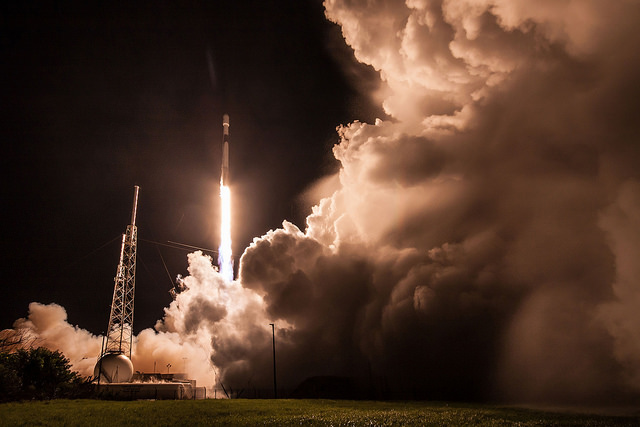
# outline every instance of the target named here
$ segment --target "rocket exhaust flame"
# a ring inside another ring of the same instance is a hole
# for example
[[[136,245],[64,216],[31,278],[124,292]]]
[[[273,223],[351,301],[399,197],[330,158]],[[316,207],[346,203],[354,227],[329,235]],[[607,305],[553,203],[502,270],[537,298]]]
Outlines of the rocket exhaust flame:
[[[221,208],[221,243],[219,249],[219,253],[218,260],[220,272],[226,281],[233,282],[233,265],[231,245],[231,209],[230,202],[231,196],[229,187],[221,184],[220,188]]]
[[[221,211],[221,242],[219,248],[219,254],[218,258],[219,270],[225,280],[229,282],[233,281],[233,265],[231,245],[231,216],[230,189],[228,185],[229,175],[229,115],[223,114],[223,150],[221,174],[220,185]]]

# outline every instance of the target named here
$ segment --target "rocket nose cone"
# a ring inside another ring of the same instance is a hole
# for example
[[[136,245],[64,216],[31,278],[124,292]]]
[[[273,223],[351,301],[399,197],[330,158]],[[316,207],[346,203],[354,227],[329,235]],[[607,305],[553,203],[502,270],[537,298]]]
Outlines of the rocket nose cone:
[[[229,125],[229,116],[228,114],[224,114],[223,117],[223,125]]]

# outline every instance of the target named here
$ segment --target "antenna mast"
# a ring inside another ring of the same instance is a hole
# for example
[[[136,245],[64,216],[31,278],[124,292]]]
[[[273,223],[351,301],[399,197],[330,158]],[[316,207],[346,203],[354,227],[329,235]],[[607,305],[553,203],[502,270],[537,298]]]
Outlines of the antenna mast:
[[[131,358],[131,349],[132,345],[136,262],[137,242],[137,228],[135,224],[137,209],[139,186],[135,185],[134,190],[134,195],[131,219],[131,224],[127,226],[125,235],[123,233],[119,264],[114,280],[115,284],[107,333],[107,340],[104,353],[119,353],[124,354]]]

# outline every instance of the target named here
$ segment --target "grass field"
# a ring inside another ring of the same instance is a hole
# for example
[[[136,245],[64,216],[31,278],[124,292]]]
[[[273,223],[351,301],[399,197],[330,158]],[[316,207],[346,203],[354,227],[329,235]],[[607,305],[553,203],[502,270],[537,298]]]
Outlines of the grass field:
[[[640,425],[640,416],[628,417],[549,412],[515,408],[432,402],[383,402],[315,400],[237,400],[159,401],[132,401],[126,402],[91,400],[58,400],[42,402],[0,403],[0,426],[117,425],[273,425],[393,426],[406,425],[470,426],[636,426]]]

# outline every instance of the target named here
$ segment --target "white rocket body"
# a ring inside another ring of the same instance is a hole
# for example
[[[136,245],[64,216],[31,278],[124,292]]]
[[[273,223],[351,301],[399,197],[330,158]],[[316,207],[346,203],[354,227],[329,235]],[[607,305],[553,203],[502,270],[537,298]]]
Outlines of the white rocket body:
[[[223,116],[223,148],[222,157],[221,180],[221,186],[229,186],[229,115],[225,114]]]

